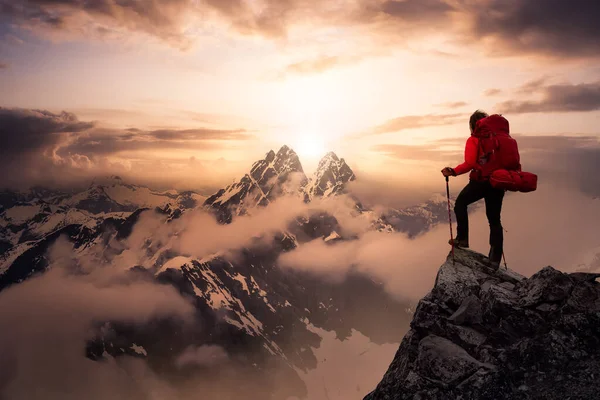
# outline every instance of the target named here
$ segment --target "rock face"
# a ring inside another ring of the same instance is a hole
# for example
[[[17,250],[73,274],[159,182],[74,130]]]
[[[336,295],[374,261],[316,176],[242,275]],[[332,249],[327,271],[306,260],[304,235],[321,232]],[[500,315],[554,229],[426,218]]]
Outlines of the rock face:
[[[596,280],[600,274],[582,273],[565,274],[548,266],[528,279],[502,267],[496,273],[487,269],[485,256],[466,250],[457,250],[455,263],[450,257],[439,270],[434,289],[419,302],[409,331],[404,338],[388,370],[375,390],[366,396],[364,400],[424,399],[597,399],[600,387],[600,284]]]

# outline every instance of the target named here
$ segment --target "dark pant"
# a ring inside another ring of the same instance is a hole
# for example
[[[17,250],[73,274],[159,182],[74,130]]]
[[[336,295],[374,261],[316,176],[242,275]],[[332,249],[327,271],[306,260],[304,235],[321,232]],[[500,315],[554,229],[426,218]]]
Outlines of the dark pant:
[[[457,239],[469,241],[469,228],[468,213],[467,209],[469,205],[485,198],[486,214],[490,227],[490,239],[489,237],[490,250],[489,257],[491,261],[500,261],[503,253],[503,229],[501,223],[501,211],[504,194],[504,190],[494,189],[488,181],[477,181],[471,180],[465,188],[460,193],[457,198],[454,209],[457,222]]]

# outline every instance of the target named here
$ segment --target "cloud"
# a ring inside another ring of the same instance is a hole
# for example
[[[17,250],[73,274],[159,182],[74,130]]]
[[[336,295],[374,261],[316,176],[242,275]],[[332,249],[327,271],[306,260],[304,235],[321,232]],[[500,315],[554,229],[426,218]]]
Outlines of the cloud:
[[[78,135],[54,152],[59,156],[67,156],[71,154],[79,154],[91,158],[98,155],[113,154],[126,151],[134,151],[170,149],[202,149],[207,150],[221,148],[220,141],[248,140],[251,136],[240,130],[189,129],[185,130],[164,129],[151,131],[146,131],[138,129],[114,130],[108,129],[96,129]]]
[[[2,62],[0,62],[0,70],[7,69],[9,68],[9,64]]]
[[[450,14],[456,9],[444,0],[364,1],[351,2],[324,2],[316,0],[265,0],[259,3],[249,0],[169,0],[158,3],[149,3],[138,0],[119,1],[103,0],[88,2],[77,0],[61,0],[57,1],[29,0],[17,5],[9,0],[0,0],[0,13],[15,25],[45,37],[49,35],[67,38],[82,37],[102,39],[129,40],[133,32],[153,38],[182,49],[187,49],[205,34],[211,34],[216,29],[228,28],[242,35],[256,35],[272,39],[287,39],[295,26],[313,31],[331,28],[351,29],[358,33],[363,29],[371,36],[383,38],[390,33],[404,41],[426,30],[434,31],[433,26],[450,26]]]
[[[66,133],[78,133],[92,128],[95,124],[86,122],[80,122],[74,114],[66,112],[59,114],[54,114],[50,112],[42,110],[29,110],[0,108],[0,154],[4,155],[8,155],[16,153],[27,153],[56,145],[60,143]]]
[[[356,63],[362,60],[364,57],[326,56],[323,56],[312,59],[298,62],[286,66],[281,76],[290,75],[307,75],[321,73],[332,69],[338,66]]]
[[[451,109],[464,107],[465,106],[469,104],[463,101],[457,101],[455,102],[449,102],[438,104],[437,105],[437,106]]]
[[[203,345],[201,346],[191,346],[185,349],[183,353],[176,359],[175,363],[180,368],[188,366],[213,367],[213,366],[227,362],[229,359],[228,355],[222,347],[214,345]]]
[[[202,175],[199,169],[204,168],[206,181],[214,184],[221,179],[225,170],[209,172],[209,167],[189,160],[189,154],[179,160],[163,159],[160,153],[168,150],[205,151],[220,149],[254,138],[245,129],[216,129],[210,128],[149,130],[145,129],[119,129],[105,128],[94,122],[80,121],[75,114],[67,112],[57,114],[43,110],[12,109],[0,108],[0,166],[7,172],[0,180],[0,187],[42,184],[59,184],[80,183],[95,175],[115,174],[144,179],[151,177],[163,184],[165,180],[192,179],[196,184]]]
[[[70,0],[47,1],[43,0],[29,0],[21,2],[15,2],[11,0],[0,0],[0,15],[10,19],[12,23],[17,24],[22,28],[34,31],[41,34],[61,34],[73,37],[81,36],[96,37],[116,37],[124,39],[127,32],[140,32],[160,39],[182,48],[189,46],[189,39],[186,34],[187,25],[186,17],[197,9],[193,2],[188,0],[169,0],[158,2],[148,2],[136,0],[117,1],[107,0],[88,1]]]
[[[143,323],[155,318],[166,317],[175,317],[185,321],[193,316],[193,306],[171,287],[128,278],[124,272],[109,265],[97,265],[91,273],[84,273],[72,258],[75,249],[65,240],[58,240],[50,252],[51,267],[47,272],[0,292],[0,325],[11,328],[0,331],[0,351],[3,361],[0,367],[0,397],[18,400],[39,398],[41,392],[44,399],[90,399],[125,398],[140,399],[167,385],[155,376],[143,361],[130,358],[110,359],[106,362],[94,362],[85,357],[86,342],[94,335],[94,328],[99,321],[119,321],[133,323]]]
[[[386,14],[398,19],[407,20],[422,18],[426,20],[434,20],[446,18],[448,13],[454,10],[454,7],[444,1],[434,0],[424,0],[420,1],[416,0],[399,1],[391,0],[381,3],[381,11]]]
[[[542,100],[534,100],[518,101],[510,100],[501,103],[495,106],[500,112],[517,114],[545,112],[583,112],[600,110],[600,82],[575,84],[557,84],[544,86],[542,81],[536,81],[521,89],[525,93],[528,87],[530,89],[529,93],[538,93],[542,95]]]
[[[596,2],[585,0],[564,1],[560,0],[547,0],[542,9],[537,3],[526,0],[507,1],[503,0],[456,1],[446,0],[364,0],[332,2],[313,0],[266,0],[259,2],[248,0],[167,0],[159,2],[99,0],[94,2],[78,0],[29,0],[16,3],[11,0],[0,0],[0,13],[15,26],[32,31],[43,37],[49,37],[114,39],[122,42],[131,39],[133,33],[156,39],[181,49],[187,49],[204,36],[212,35],[216,29],[246,35],[254,35],[285,42],[299,32],[325,32],[334,29],[344,30],[344,36],[367,37],[375,47],[408,47],[414,38],[424,38],[429,34],[438,35],[441,26],[445,37],[465,45],[482,47],[492,55],[512,55],[516,53],[538,54],[564,58],[598,57],[599,51],[597,38],[600,34],[597,21],[600,10]],[[311,67],[309,62],[300,69],[328,68],[321,65]],[[442,50],[432,49],[433,53],[448,54]]]
[[[495,49],[500,46],[507,52],[531,53],[564,58],[597,57],[600,53],[600,44],[597,39],[600,35],[600,27],[597,22],[600,12],[600,4],[594,1],[582,0],[565,1],[559,0],[545,0],[542,7],[539,3],[526,0],[516,0],[512,1],[498,0],[486,0],[481,2],[464,3],[466,12],[473,21],[471,33],[474,40],[488,40],[488,49]]]
[[[390,120],[374,128],[363,135],[374,135],[395,132],[403,130],[427,127],[432,126],[450,125],[460,123],[466,121],[466,114],[456,113],[451,114],[438,114],[416,115],[401,116]]]
[[[320,239],[301,245],[295,250],[281,255],[279,261],[282,266],[311,272],[336,281],[343,280],[348,272],[355,271],[366,273],[385,283],[387,291],[401,299],[419,299],[431,289],[438,269],[450,251],[447,241],[449,234],[447,225],[441,225],[414,239],[408,239],[405,235],[376,232],[367,232],[356,240],[345,242],[327,243]],[[505,197],[502,216],[505,232],[505,251],[509,267],[527,276],[549,264],[565,271],[578,261],[580,256],[597,246],[598,238],[595,234],[600,217],[600,202],[579,192],[552,185],[544,181],[535,193],[510,193]],[[489,228],[482,206],[470,216],[471,245],[474,250],[487,255],[488,249]]]
[[[503,92],[501,89],[495,88],[491,88],[484,91],[484,95],[489,97],[498,95],[502,93]]]

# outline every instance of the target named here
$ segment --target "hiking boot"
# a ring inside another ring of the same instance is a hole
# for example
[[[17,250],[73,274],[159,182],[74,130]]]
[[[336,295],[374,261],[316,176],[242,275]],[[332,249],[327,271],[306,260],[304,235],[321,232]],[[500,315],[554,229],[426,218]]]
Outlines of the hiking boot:
[[[497,271],[499,269],[500,265],[500,261],[490,261],[489,266],[492,270]]]
[[[456,238],[454,239],[450,239],[448,243],[451,245],[454,245],[455,247],[462,248],[469,248],[469,244],[467,240],[465,240]]]

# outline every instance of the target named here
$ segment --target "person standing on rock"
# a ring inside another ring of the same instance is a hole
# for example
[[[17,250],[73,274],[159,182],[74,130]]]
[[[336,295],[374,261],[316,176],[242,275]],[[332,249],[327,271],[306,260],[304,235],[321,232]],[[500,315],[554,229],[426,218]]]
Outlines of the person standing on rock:
[[[484,141],[477,133],[482,127],[478,122],[485,119],[487,127],[499,132],[508,131],[508,121],[499,115],[490,115],[478,109],[471,116],[469,122],[471,134],[466,143],[465,152],[465,159],[463,163],[454,168],[446,167],[441,172],[445,177],[462,175],[470,171],[469,182],[465,188],[461,191],[456,200],[454,209],[457,223],[457,233],[456,238],[451,238],[448,243],[460,248],[469,248],[469,234],[468,205],[485,198],[486,214],[490,228],[490,236],[489,240],[490,248],[489,257],[492,268],[498,269],[503,253],[503,229],[501,223],[501,209],[505,190],[493,188],[489,180],[490,175],[494,168],[493,163],[486,151]]]

